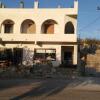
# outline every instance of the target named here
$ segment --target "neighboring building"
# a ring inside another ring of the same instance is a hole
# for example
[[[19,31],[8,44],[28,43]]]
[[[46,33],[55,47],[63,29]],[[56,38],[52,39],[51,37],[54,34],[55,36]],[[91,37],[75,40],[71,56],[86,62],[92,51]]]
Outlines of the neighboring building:
[[[21,48],[25,49],[26,48],[29,50],[33,51],[34,60],[35,59],[42,58],[46,59],[49,56],[53,58],[54,66],[56,66],[60,64],[65,62],[70,63],[74,64],[72,65],[77,65],[77,25],[78,5],[78,1],[76,0],[74,2],[74,7],[72,8],[61,8],[59,5],[58,8],[39,8],[39,5],[38,0],[35,0],[34,4],[34,8],[24,8],[24,5],[22,1],[20,4],[20,8],[4,8],[4,6],[2,5],[0,5],[1,6],[0,11],[0,32],[1,44],[4,44],[5,48]]]

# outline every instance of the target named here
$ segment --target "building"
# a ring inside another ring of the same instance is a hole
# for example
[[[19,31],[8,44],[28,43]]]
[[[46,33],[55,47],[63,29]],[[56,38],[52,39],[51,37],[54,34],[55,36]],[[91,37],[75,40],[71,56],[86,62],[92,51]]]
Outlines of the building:
[[[3,44],[5,48],[13,49],[14,48],[19,48],[31,50],[33,53],[34,59],[38,58],[42,58],[46,59],[49,55],[53,60],[54,66],[57,66],[62,63],[70,63],[74,65],[77,65],[77,25],[78,5],[78,1],[76,0],[74,2],[74,7],[72,8],[61,8],[59,5],[58,8],[39,8],[39,4],[38,0],[35,0],[34,4],[34,8],[24,8],[24,3],[22,2],[20,2],[20,8],[5,8],[5,6],[1,4],[0,5],[0,42],[2,46]]]

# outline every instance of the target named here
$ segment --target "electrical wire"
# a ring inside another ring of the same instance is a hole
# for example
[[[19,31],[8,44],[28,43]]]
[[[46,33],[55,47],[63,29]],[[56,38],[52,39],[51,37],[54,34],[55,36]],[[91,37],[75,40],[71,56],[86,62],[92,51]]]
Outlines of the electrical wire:
[[[87,27],[88,28],[92,26],[92,25],[98,21],[98,18],[100,21],[100,16],[96,18],[96,19],[89,23],[78,31],[81,31],[85,29],[85,31]]]

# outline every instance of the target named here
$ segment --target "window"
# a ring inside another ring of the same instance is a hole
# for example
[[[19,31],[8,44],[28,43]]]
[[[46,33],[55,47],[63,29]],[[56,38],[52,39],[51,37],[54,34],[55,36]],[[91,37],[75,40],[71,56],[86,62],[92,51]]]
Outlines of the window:
[[[5,20],[2,24],[3,27],[4,25],[4,33],[13,33],[14,23],[12,20]]]
[[[48,60],[48,58],[51,58],[51,60],[56,60],[56,50],[54,49],[35,49],[34,58],[35,59],[39,59]]]
[[[13,33],[13,24],[5,24],[4,31],[4,33]]]
[[[47,34],[54,34],[55,30],[55,24],[57,24],[57,22],[53,20],[48,20],[43,23],[41,29],[42,27],[42,33]]]
[[[72,23],[73,22],[68,22],[67,24],[66,22],[65,29],[65,34],[74,34],[74,27]]]
[[[23,22],[21,26],[21,33],[36,33],[36,26],[34,22],[35,21],[33,21],[29,19],[28,19],[24,21]]]
[[[54,33],[54,26],[55,25],[51,24],[47,23],[49,24],[45,24],[44,29],[44,33],[52,33],[50,34]]]

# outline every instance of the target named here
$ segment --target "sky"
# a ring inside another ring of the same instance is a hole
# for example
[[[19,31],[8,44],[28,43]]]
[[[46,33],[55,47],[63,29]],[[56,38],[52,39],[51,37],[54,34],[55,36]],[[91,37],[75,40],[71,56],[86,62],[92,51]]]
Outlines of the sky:
[[[100,10],[97,10],[97,7],[100,6],[100,0],[78,0],[79,4],[78,19],[78,28],[77,33],[79,37],[80,35],[80,38],[93,38],[100,39]],[[69,7],[73,7],[74,0],[39,0],[39,7],[42,8],[56,8],[59,4],[62,7],[66,8]],[[19,4],[20,0],[0,0],[2,2],[8,7],[12,8],[15,7],[19,7]],[[32,8],[34,3],[34,0],[23,0],[25,3],[25,7],[30,8]]]

